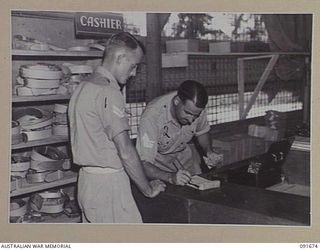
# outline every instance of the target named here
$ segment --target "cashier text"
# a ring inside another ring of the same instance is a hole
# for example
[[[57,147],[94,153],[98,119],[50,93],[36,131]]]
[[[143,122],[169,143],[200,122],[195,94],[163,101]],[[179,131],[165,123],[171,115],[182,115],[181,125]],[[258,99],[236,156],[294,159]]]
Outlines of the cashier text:
[[[81,16],[80,19],[80,24],[85,27],[103,28],[110,29],[122,30],[122,27],[121,20],[117,19],[107,18],[99,17],[85,16]]]

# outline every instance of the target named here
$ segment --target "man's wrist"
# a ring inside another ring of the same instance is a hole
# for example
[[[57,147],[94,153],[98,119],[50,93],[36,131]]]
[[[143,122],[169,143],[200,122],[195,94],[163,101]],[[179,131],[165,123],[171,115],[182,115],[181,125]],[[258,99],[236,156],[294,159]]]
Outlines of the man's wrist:
[[[152,192],[152,188],[151,188],[150,184],[147,186],[142,190],[140,191],[147,197],[151,197]]]
[[[175,173],[170,173],[169,175],[168,182],[171,184],[176,184],[174,183]]]

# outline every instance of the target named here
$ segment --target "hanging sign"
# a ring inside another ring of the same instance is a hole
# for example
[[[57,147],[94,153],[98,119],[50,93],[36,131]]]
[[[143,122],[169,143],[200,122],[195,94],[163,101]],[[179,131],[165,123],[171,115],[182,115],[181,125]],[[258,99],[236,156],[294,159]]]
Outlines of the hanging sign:
[[[83,37],[102,36],[109,36],[110,34],[117,33],[123,31],[123,15],[121,14],[110,13],[92,12],[77,12],[75,15],[75,29],[76,35]]]

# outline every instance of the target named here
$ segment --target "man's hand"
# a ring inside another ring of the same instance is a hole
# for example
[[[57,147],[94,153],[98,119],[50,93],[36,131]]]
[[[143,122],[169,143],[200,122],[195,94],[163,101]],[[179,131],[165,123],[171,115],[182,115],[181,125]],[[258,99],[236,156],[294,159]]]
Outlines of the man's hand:
[[[144,195],[150,198],[152,198],[156,196],[161,192],[164,191],[166,186],[165,183],[160,180],[153,180],[149,182],[150,188],[151,186],[151,191],[147,194],[145,193]]]
[[[209,168],[216,167],[221,167],[221,165],[223,161],[223,155],[221,154],[219,154],[215,152],[211,152],[207,154],[207,157],[204,157],[204,160],[206,164]]]
[[[172,184],[177,185],[182,185],[182,186],[187,184],[191,179],[191,175],[188,171],[184,170],[178,170],[174,175],[172,179],[171,180]]]

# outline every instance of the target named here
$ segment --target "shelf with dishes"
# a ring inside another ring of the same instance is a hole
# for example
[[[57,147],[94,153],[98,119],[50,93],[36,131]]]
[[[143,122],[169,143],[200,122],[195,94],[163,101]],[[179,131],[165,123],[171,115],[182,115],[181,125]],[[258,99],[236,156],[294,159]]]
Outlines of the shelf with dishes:
[[[62,179],[51,182],[45,183],[47,182],[37,183],[28,183],[25,178],[21,179],[21,183],[18,188],[17,188],[11,192],[10,193],[10,197],[13,197],[30,193],[44,190],[62,186],[65,185],[75,183],[77,180],[77,173],[73,171],[70,170],[65,172]]]
[[[31,96],[23,96],[13,95],[12,98],[12,102],[15,103],[32,102],[51,101],[68,100],[70,99],[71,95],[67,94],[68,95],[49,95]]]
[[[12,145],[11,148],[13,150],[27,148],[38,146],[48,145],[52,144],[56,144],[61,143],[68,142],[69,140],[68,136],[54,135],[50,137],[45,139],[29,141],[30,142],[23,142],[16,144]]]

